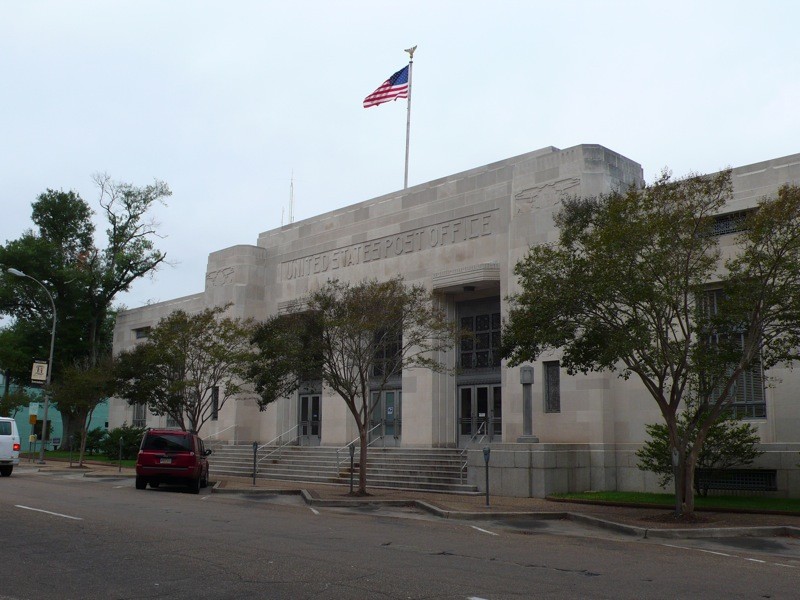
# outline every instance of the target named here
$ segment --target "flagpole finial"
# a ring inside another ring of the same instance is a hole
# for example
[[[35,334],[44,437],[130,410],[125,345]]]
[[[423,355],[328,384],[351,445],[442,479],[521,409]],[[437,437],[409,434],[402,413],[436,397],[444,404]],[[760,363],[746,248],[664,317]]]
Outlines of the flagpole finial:
[[[411,60],[413,60],[413,56],[417,47],[416,45],[412,47],[404,50],[405,52],[409,53],[410,59]]]

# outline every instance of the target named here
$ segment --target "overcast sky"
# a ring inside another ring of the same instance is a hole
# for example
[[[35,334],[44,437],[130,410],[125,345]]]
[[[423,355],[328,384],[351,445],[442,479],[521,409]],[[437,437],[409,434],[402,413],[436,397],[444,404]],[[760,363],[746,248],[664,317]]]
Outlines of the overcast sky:
[[[408,62],[404,49],[415,45],[409,186],[551,145],[561,148],[597,142],[642,164],[648,182],[666,166],[677,175],[718,170],[800,152],[800,4],[794,1],[720,2],[429,0],[375,1],[75,1],[0,0],[0,242],[18,238],[30,225],[30,205],[46,188],[74,190],[97,208],[91,175],[100,172],[137,185],[166,180],[174,194],[156,214],[164,238],[159,244],[176,266],[162,268],[152,281],[141,281],[117,301],[132,307],[203,291],[207,254],[235,244],[255,244],[259,233],[288,222],[290,181],[294,175],[296,221],[402,188],[406,116],[404,99],[365,110],[362,99]]]

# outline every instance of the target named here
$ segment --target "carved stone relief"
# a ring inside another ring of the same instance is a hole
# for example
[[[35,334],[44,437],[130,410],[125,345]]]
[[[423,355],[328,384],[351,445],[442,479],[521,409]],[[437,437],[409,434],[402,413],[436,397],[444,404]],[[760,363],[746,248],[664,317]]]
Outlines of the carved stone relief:
[[[528,213],[538,209],[551,208],[559,204],[561,199],[566,192],[580,184],[580,178],[571,177],[548,183],[535,186],[521,191],[514,196],[516,209],[517,214],[522,213]]]
[[[232,282],[235,271],[235,267],[227,267],[214,271],[207,272],[206,280],[210,282],[212,286],[217,287],[223,286]]]

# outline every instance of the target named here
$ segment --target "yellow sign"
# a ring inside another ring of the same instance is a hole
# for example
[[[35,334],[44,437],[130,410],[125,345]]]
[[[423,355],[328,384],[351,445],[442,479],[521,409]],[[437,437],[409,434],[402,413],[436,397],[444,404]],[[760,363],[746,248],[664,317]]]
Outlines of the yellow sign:
[[[29,424],[31,425],[35,425],[37,421],[37,416],[36,414],[33,414],[29,415]]]

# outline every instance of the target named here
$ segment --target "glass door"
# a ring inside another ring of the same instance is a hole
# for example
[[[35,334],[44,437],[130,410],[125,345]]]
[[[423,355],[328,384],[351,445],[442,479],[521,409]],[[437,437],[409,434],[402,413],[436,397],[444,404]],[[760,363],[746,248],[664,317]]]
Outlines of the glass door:
[[[459,446],[464,447],[472,443],[477,443],[484,441],[500,440],[502,435],[502,402],[501,387],[497,385],[473,385],[458,387],[458,432]]]
[[[299,442],[300,446],[319,446],[321,438],[321,404],[319,395],[300,395],[298,430]]]
[[[384,446],[400,446],[400,441],[402,420],[401,415],[401,404],[402,392],[398,390],[389,390],[381,392],[372,392],[371,396],[372,408],[370,420],[370,442]]]

